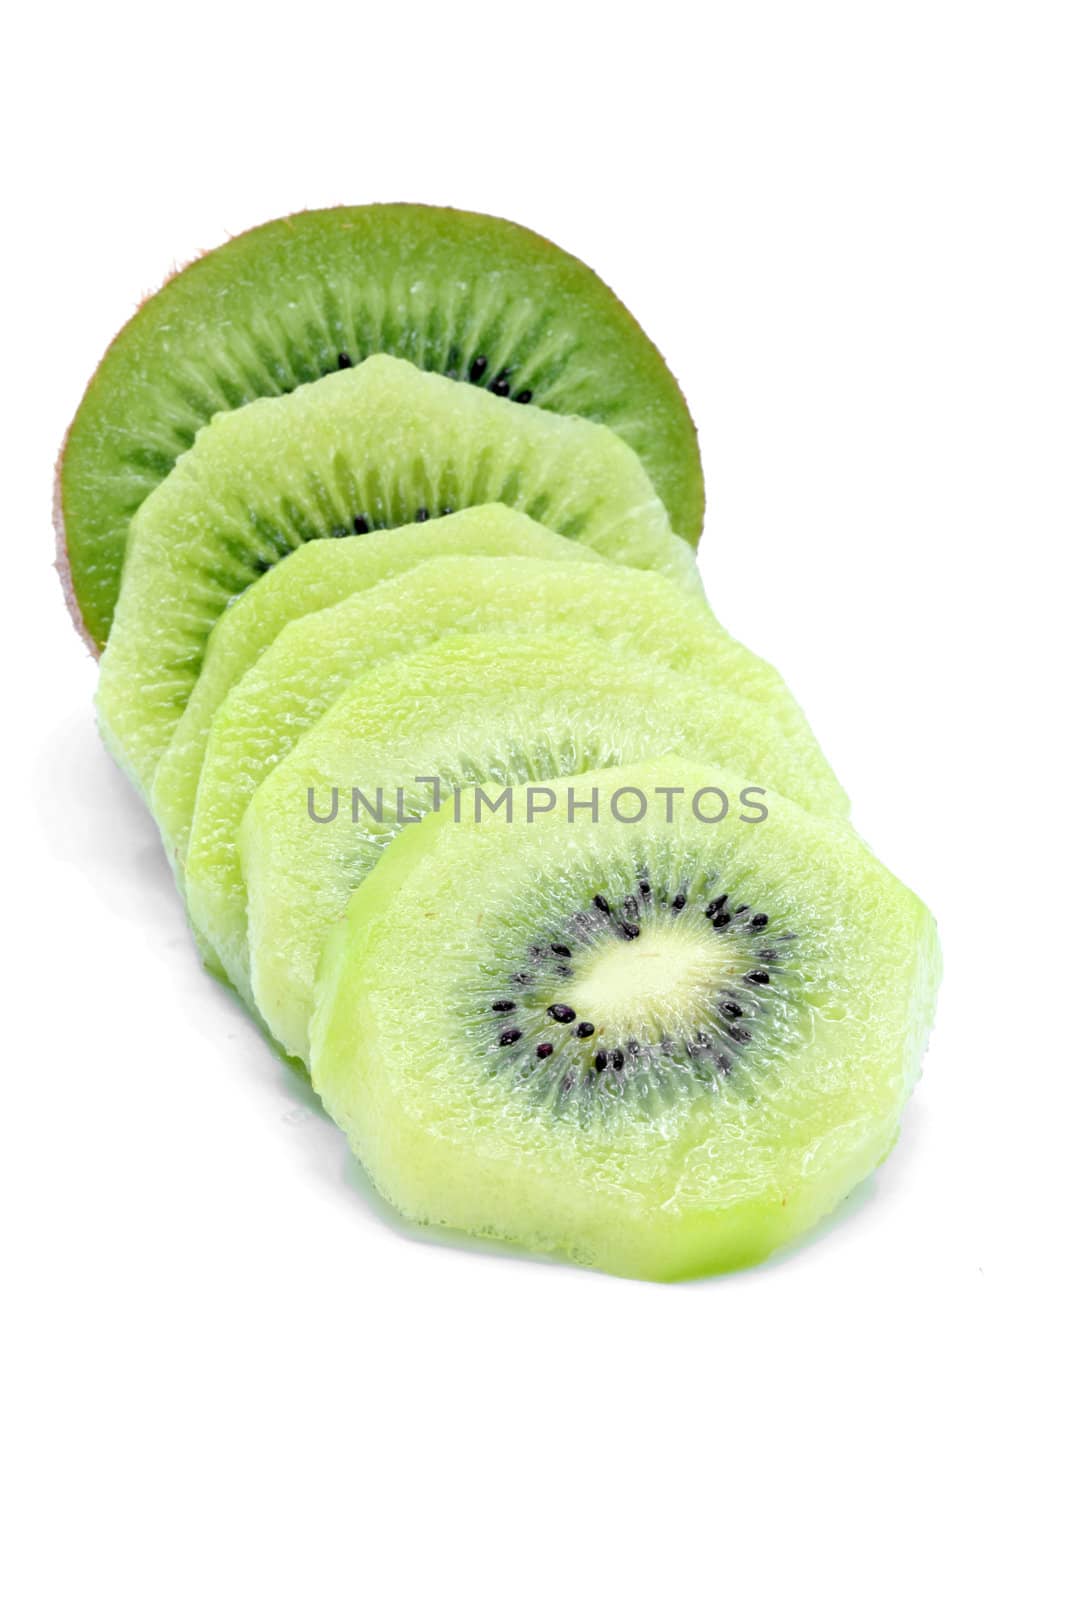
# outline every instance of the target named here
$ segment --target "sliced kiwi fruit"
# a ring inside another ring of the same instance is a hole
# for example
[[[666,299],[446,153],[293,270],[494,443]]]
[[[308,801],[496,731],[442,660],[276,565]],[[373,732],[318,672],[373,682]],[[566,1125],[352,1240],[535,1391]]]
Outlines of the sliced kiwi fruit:
[[[311,1073],[315,1087],[382,1194],[409,1218],[501,1240],[622,1275],[669,1281],[757,1262],[827,1214],[884,1158],[893,1145],[930,1025],[940,965],[934,923],[923,905],[872,857],[850,829],[767,794],[758,826],[732,805],[719,822],[717,794],[734,796],[745,780],[704,764],[668,759],[548,785],[530,822],[518,791],[514,814],[443,811],[397,839],[359,888],[327,942],[311,1031]],[[617,821],[608,802],[618,792],[650,799],[647,817],[636,824]],[[666,787],[678,791],[671,822],[654,799]],[[581,803],[600,797],[599,818],[568,806],[568,791]]]
[[[440,516],[468,505],[503,502],[616,561],[675,577],[682,588],[700,592],[692,549],[675,536],[637,456],[607,427],[529,407],[507,406],[477,387],[453,383],[384,354],[280,398],[259,400],[214,418],[136,514],[132,525],[115,623],[101,670],[98,704],[102,733],[119,760],[146,790],[198,677],[210,629],[231,602],[290,551],[317,537],[348,537]]]
[[[535,557],[498,558],[456,555],[431,559],[406,572],[289,623],[223,701],[211,722],[202,728],[198,749],[181,735],[190,712],[198,715],[195,693],[154,780],[153,801],[180,879],[188,849],[194,803],[197,807],[199,837],[215,852],[218,838],[233,839],[245,804],[268,771],[359,674],[387,655],[415,650],[448,633],[551,629],[602,638],[627,653],[615,669],[624,674],[629,657],[644,657],[677,670],[698,673],[708,687],[746,695],[768,711],[786,740],[810,752],[812,803],[843,813],[848,803],[827,763],[821,760],[805,718],[774,669],[723,631],[701,599],[680,596],[669,580],[599,561],[564,568]],[[208,774],[199,784],[210,739]],[[284,563],[274,592],[283,587]]]
[[[696,674],[677,673],[598,640],[547,630],[540,634],[453,635],[409,656],[397,656],[366,673],[303,737],[254,792],[240,823],[234,856],[234,817],[215,800],[227,781],[239,783],[239,748],[210,775],[206,764],[195,818],[186,885],[191,918],[241,994],[249,994],[276,1039],[292,1054],[304,1059],[315,968],[324,934],[389,839],[443,797],[469,783],[528,782],[679,749],[731,763],[750,774],[750,783],[780,789],[812,804],[834,803],[838,793],[815,747],[784,740],[774,720],[742,696],[718,693]]]
[[[56,502],[59,561],[73,614],[96,649],[110,634],[130,519],[211,417],[262,397],[288,393],[380,351],[391,354],[499,398],[605,424],[624,438],[641,459],[679,534],[695,544],[703,521],[703,485],[695,434],[683,397],[659,354],[620,302],[590,269],[543,238],[507,221],[448,209],[415,205],[378,205],[304,212],[247,232],[191,264],[145,302],[108,349],[71,424],[58,469]]]
[[[213,719],[229,691],[278,636],[287,623],[337,603],[412,568],[428,558],[447,555],[526,556],[550,560],[579,560],[613,570],[586,546],[552,532],[504,505],[484,505],[462,510],[446,519],[337,540],[316,540],[297,549],[238,597],[212,628],[201,671],[180,720],[156,770],[151,793],[152,809],[171,855],[183,864],[199,776]],[[364,608],[355,619],[363,630],[376,631]],[[459,626],[465,602],[457,591],[455,603]]]

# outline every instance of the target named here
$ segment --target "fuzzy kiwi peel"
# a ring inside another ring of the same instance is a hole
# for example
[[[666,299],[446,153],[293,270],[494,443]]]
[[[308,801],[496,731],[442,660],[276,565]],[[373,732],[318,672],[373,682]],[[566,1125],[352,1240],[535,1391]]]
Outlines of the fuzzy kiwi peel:
[[[607,286],[579,260],[527,229],[495,217],[423,205],[370,205],[303,212],[252,229],[193,262],[146,300],[108,348],[73,418],[57,468],[55,507],[58,566],[73,617],[94,651],[103,647],[112,626],[131,518],[213,416],[266,396],[285,394],[382,351],[513,402],[609,425],[640,457],[680,536],[695,544],[703,522],[703,483],[695,431],[682,395],[656,348]]]
[[[317,979],[310,1054],[312,1082],[381,1193],[410,1219],[508,1242],[620,1275],[667,1280],[748,1266],[803,1233],[839,1203],[889,1153],[919,1069],[940,972],[936,931],[927,909],[876,860],[848,827],[766,795],[767,817],[749,826],[735,808],[713,826],[698,819],[688,800],[710,788],[735,796],[747,780],[722,769],[673,758],[546,785],[558,803],[527,821],[519,790],[517,815],[443,811],[403,833],[357,890],[328,939]],[[623,790],[651,796],[671,786],[683,792],[670,825],[659,811],[635,827],[605,814],[608,795]],[[568,791],[581,802],[602,795],[599,819],[566,810]]]

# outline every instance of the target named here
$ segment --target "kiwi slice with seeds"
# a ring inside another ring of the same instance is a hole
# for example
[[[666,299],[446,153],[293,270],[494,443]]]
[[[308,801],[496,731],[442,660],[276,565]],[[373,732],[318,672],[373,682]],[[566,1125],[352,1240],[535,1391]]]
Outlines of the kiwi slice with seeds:
[[[611,569],[588,547],[554,533],[504,505],[483,505],[462,510],[447,518],[340,540],[316,540],[297,549],[249,588],[220,617],[210,634],[201,671],[181,718],[156,770],[150,801],[164,840],[180,872],[184,860],[200,772],[214,717],[232,687],[275,640],[287,623],[337,603],[414,567],[428,558],[447,555],[526,556],[559,561],[577,560]],[[366,629],[367,612],[362,607],[357,621]],[[463,612],[464,599],[456,594],[457,617]]]
[[[253,229],[189,265],[144,303],[107,350],[71,425],[57,472],[56,516],[60,567],[73,614],[93,647],[100,648],[111,630],[130,519],[211,417],[261,397],[282,395],[383,351],[515,403],[588,418],[613,428],[638,453],[679,534],[695,544],[703,521],[703,485],[695,434],[683,397],[659,354],[620,302],[590,269],[543,238],[503,219],[421,205],[376,205],[304,212]]]
[[[747,771],[750,783],[784,791],[818,805],[838,794],[815,747],[784,740],[776,722],[743,697],[718,692],[695,673],[677,673],[600,641],[546,629],[542,633],[453,635],[410,655],[387,660],[364,675],[297,743],[254,792],[238,829],[235,859],[232,814],[221,828],[208,822],[227,779],[238,782],[239,750],[203,776],[186,881],[190,913],[240,992],[250,994],[273,1034],[290,1053],[305,1058],[314,972],[324,934],[389,839],[443,796],[472,783],[524,783],[681,749]]]
[[[178,733],[157,772],[152,795],[180,875],[188,848],[193,806],[197,804],[199,839],[233,838],[245,803],[267,772],[364,669],[387,655],[414,650],[447,633],[551,628],[592,636],[679,671],[697,672],[709,687],[745,695],[768,711],[785,740],[810,753],[812,801],[829,810],[845,812],[848,801],[816,746],[804,716],[774,669],[721,629],[702,600],[679,596],[671,581],[600,561],[564,568],[535,557],[484,558],[458,555],[431,559],[368,590],[289,623],[221,705],[197,749],[178,754]],[[209,773],[198,788],[210,739]]]
[[[519,793],[515,815],[444,811],[398,837],[362,884],[328,940],[310,1034],[312,1082],[381,1193],[409,1218],[507,1241],[621,1275],[666,1280],[744,1267],[810,1228],[872,1170],[892,1148],[930,1026],[940,965],[934,923],[923,905],[875,860],[849,828],[766,795],[767,818],[751,826],[734,807],[717,824],[698,820],[693,798],[712,789],[735,795],[745,780],[703,764],[670,759],[547,785],[556,807],[527,821]],[[618,822],[606,798],[621,789],[653,797],[668,786],[682,791],[669,823],[660,808],[636,825]],[[601,796],[599,820],[567,807],[568,789],[580,801]]]
[[[211,627],[230,603],[291,550],[317,537],[347,537],[440,516],[468,505],[503,503],[616,561],[675,577],[681,588],[700,592],[692,550],[675,536],[637,456],[607,427],[529,407],[505,406],[481,389],[427,373],[388,355],[380,355],[279,399],[262,399],[214,418],[137,513],[132,526],[115,623],[102,666],[97,702],[104,739],[144,790],[196,684]]]

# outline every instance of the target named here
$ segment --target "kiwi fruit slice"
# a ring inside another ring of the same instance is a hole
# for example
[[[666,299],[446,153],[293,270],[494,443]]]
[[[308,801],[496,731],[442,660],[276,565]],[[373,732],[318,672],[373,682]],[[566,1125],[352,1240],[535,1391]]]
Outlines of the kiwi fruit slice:
[[[503,503],[617,561],[675,577],[683,588],[700,591],[692,549],[672,533],[667,516],[634,452],[608,427],[530,407],[503,405],[487,391],[430,374],[388,355],[374,355],[354,369],[339,372],[281,398],[260,400],[214,418],[133,518],[115,622],[102,666],[97,702],[102,733],[117,757],[146,791],[197,679],[210,630],[229,603],[291,550],[316,537],[358,537],[365,530],[397,527],[476,504]]]
[[[749,774],[749,781],[825,804],[828,777],[818,752],[786,741],[772,719],[743,697],[718,692],[698,675],[679,673],[570,633],[453,635],[410,655],[388,659],[356,681],[255,790],[237,830],[236,860],[230,812],[223,828],[207,823],[215,791],[238,778],[232,756],[211,781],[205,765],[186,880],[190,914],[240,992],[249,993],[271,1031],[288,1053],[305,1058],[315,968],[325,933],[389,839],[445,796],[471,783],[530,782],[681,749],[730,763]]]
[[[614,655],[610,670],[622,679],[634,661],[653,662],[695,676],[703,688],[746,695],[745,715],[777,732],[794,765],[797,798],[830,812],[845,813],[847,800],[777,672],[721,630],[702,601],[680,597],[669,580],[602,562],[567,566],[530,557],[436,557],[336,604],[291,621],[225,698],[208,729],[198,775],[185,766],[171,786],[161,763],[153,791],[167,817],[175,869],[187,892],[191,917],[209,963],[213,948],[240,989],[247,965],[242,944],[237,958],[226,954],[244,925],[244,897],[237,856],[237,832],[245,808],[257,788],[303,734],[346,692],[364,693],[363,673],[388,657],[401,657],[449,634],[495,634],[510,626],[532,636],[541,631],[603,642]],[[551,662],[542,662],[542,681],[553,681]]]
[[[550,629],[595,636],[674,669],[699,673],[708,686],[745,695],[766,708],[787,740],[810,751],[814,802],[844,812],[848,803],[828,765],[820,759],[806,721],[777,672],[722,630],[703,601],[679,595],[669,580],[599,561],[565,569],[535,557],[483,558],[457,555],[433,558],[334,605],[292,620],[237,684],[205,727],[197,695],[211,671],[203,674],[154,779],[153,802],[180,877],[188,847],[188,836],[209,740],[211,755],[198,812],[200,838],[234,837],[244,805],[266,773],[358,674],[385,655],[417,649],[445,633]],[[278,569],[274,594],[290,593],[285,562]],[[184,735],[191,712],[201,725],[198,746]],[[257,586],[243,598],[259,614]]]
[[[767,794],[765,819],[751,826],[734,806],[716,823],[716,791],[733,797],[744,780],[699,763],[667,759],[547,785],[530,823],[518,791],[514,815],[444,811],[398,838],[358,889],[327,942],[311,1030],[312,1082],[380,1191],[409,1218],[506,1241],[622,1275],[666,1281],[757,1262],[824,1216],[884,1158],[893,1145],[931,1022],[940,961],[933,921],[920,901],[877,862],[850,829]],[[618,822],[607,803],[620,790],[649,798],[648,816],[637,824]],[[569,789],[579,802],[600,796],[599,819],[567,806]],[[679,791],[670,822],[654,798],[667,787]]]
[[[276,220],[233,239],[176,274],[141,307],[112,343],[89,385],[66,438],[57,475],[56,512],[59,564],[73,614],[95,649],[109,637],[131,518],[212,416],[265,396],[280,396],[383,351],[497,397],[610,426],[637,452],[678,533],[695,545],[703,518],[703,485],[695,432],[684,399],[658,352],[615,296],[587,266],[538,235],[502,219],[422,205],[376,205],[312,211]]]
[[[414,567],[427,558],[448,555],[525,556],[556,560],[579,560],[613,570],[587,547],[554,533],[504,505],[484,505],[457,512],[446,519],[337,540],[315,540],[295,550],[248,589],[220,617],[211,632],[201,671],[181,718],[157,767],[151,791],[152,810],[176,866],[183,864],[199,777],[213,718],[231,688],[261,656],[287,624]],[[463,611],[463,598],[456,594],[457,614]],[[360,626],[368,627],[366,611],[360,612]]]

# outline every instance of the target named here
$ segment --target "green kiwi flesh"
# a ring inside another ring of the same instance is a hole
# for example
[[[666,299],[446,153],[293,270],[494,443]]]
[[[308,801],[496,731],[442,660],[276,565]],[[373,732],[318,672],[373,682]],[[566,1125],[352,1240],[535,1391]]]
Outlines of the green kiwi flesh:
[[[527,821],[519,791],[514,814],[442,811],[400,836],[357,890],[326,944],[311,1029],[311,1075],[316,1089],[380,1192],[410,1219],[492,1238],[625,1276],[668,1281],[750,1265],[809,1229],[880,1163],[894,1143],[930,1025],[940,965],[934,923],[921,903],[875,860],[849,828],[766,795],[767,817],[751,826],[735,808],[714,825],[698,820],[690,798],[710,787],[735,796],[745,780],[703,764],[670,759],[546,786],[556,803]],[[684,791],[670,824],[659,809],[638,825],[619,823],[607,808],[607,797],[625,788],[651,797],[668,786]],[[598,821],[567,811],[567,789],[587,801],[595,789],[603,798]]]
[[[152,797],[180,878],[188,855],[198,873],[197,855],[206,840],[214,857],[218,839],[233,840],[245,803],[268,771],[359,674],[387,655],[416,650],[445,634],[550,629],[597,637],[626,652],[616,668],[621,674],[634,656],[698,675],[708,687],[745,696],[764,710],[794,750],[808,752],[811,779],[801,798],[824,810],[845,813],[848,803],[796,703],[775,670],[726,633],[701,599],[679,595],[670,580],[597,560],[564,569],[532,556],[485,557],[452,555],[428,560],[347,599],[290,621],[203,725],[195,692],[156,776]],[[191,711],[201,724],[199,745],[182,735]],[[289,591],[285,562],[277,571],[276,595]],[[193,806],[197,808],[197,844],[189,854]],[[265,580],[243,598],[251,604]]]
[[[285,394],[382,351],[503,398],[608,425],[638,453],[679,534],[695,545],[703,519],[703,484],[695,433],[683,397],[657,350],[611,291],[581,262],[531,231],[498,218],[421,205],[376,205],[311,211],[277,220],[232,239],[179,272],[143,304],[105,353],[70,427],[57,474],[56,512],[59,561],[72,611],[93,647],[102,648],[112,625],[130,520],[212,416],[263,397]]]
[[[450,635],[412,654],[389,658],[357,680],[270,772],[255,758],[257,785],[240,820],[220,799],[228,783],[241,785],[242,743],[204,769],[185,886],[192,920],[239,992],[248,993],[276,1039],[290,1053],[305,1059],[315,968],[325,933],[391,837],[434,803],[436,795],[475,783],[537,781],[681,749],[744,769],[751,783],[784,790],[812,803],[835,803],[838,793],[815,747],[786,741],[772,718],[743,697],[719,692],[697,673],[679,673],[601,640],[547,629],[540,633]]]
[[[102,666],[97,701],[101,731],[118,760],[145,792],[196,683],[211,628],[232,601],[289,552],[312,539],[397,527],[476,504],[505,503],[615,561],[671,576],[683,590],[700,591],[692,550],[672,533],[667,516],[634,452],[607,427],[529,407],[503,405],[485,390],[426,373],[384,354],[277,399],[262,399],[214,418],[133,518],[115,622]]]
[[[230,690],[291,622],[369,589],[375,584],[409,570],[428,558],[447,555],[524,556],[563,561],[579,560],[613,570],[586,546],[552,532],[504,505],[482,505],[459,511],[450,517],[352,538],[313,541],[298,548],[242,593],[211,630],[201,670],[180,720],[156,770],[150,798],[153,812],[179,876],[183,868],[199,777],[214,717]],[[459,593],[455,598],[458,623],[465,603]],[[361,610],[360,625],[368,627],[366,610]]]

